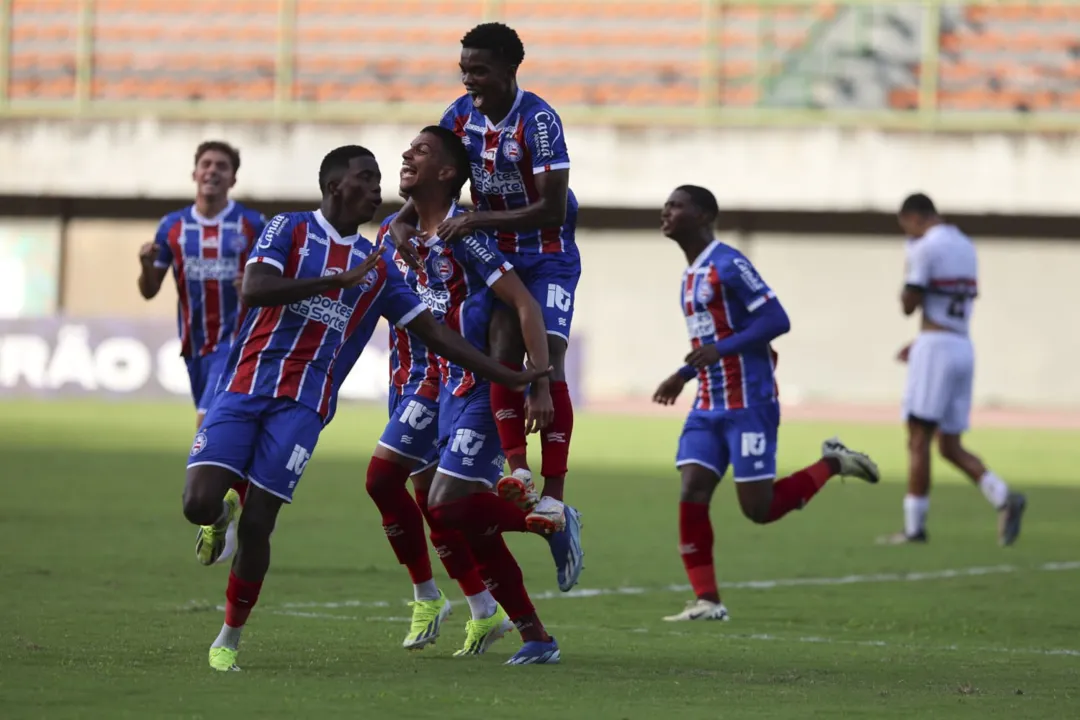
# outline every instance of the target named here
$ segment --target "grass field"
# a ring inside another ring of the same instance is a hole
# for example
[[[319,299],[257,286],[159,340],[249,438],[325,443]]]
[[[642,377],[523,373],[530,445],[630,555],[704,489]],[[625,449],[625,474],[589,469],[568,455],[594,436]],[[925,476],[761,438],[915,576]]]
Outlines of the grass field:
[[[241,673],[215,674],[207,667],[206,650],[220,627],[226,569],[196,565],[192,531],[180,513],[180,492],[193,415],[185,405],[29,404],[0,404],[0,450],[4,458],[0,498],[0,717],[198,718],[339,717],[390,718],[701,718],[918,717],[1076,718],[1080,701],[1080,513],[1080,432],[992,430],[972,434],[972,443],[1005,478],[1029,495],[1027,522],[1019,545],[1003,550],[995,544],[996,517],[980,494],[939,465],[931,513],[931,543],[925,547],[876,547],[874,536],[899,529],[904,466],[898,427],[789,425],[781,433],[781,465],[788,471],[815,457],[820,440],[833,432],[877,457],[887,477],[880,487],[834,481],[805,509],[770,527],[755,527],[738,515],[730,483],[720,488],[714,507],[717,559],[732,622],[673,626],[660,620],[689,599],[676,547],[677,478],[670,464],[678,421],[582,415],[576,429],[568,496],[584,511],[586,565],[579,589],[615,591],[559,595],[547,546],[532,536],[512,538],[540,613],[562,645],[565,663],[557,667],[503,668],[518,641],[509,638],[475,661],[453,660],[468,613],[462,603],[437,646],[412,655],[400,649],[410,584],[394,559],[363,486],[364,468],[384,418],[378,409],[346,407],[325,435],[275,535],[273,565],[242,644]],[[437,577],[455,600],[460,594],[437,568]]]

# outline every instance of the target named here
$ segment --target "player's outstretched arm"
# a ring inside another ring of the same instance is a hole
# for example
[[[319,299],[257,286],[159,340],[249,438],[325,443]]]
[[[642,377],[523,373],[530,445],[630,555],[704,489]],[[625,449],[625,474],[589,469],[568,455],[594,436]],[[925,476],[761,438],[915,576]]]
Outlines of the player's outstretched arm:
[[[437,230],[438,236],[445,240],[459,239],[475,229],[496,228],[501,231],[526,231],[561,226],[566,218],[569,183],[569,169],[559,169],[533,175],[539,197],[535,202],[517,209],[494,211],[478,211],[455,216],[444,221]]]
[[[361,264],[343,273],[316,278],[284,278],[280,270],[271,264],[257,262],[257,259],[249,263],[244,273],[241,292],[242,300],[247,307],[281,306],[296,302],[336,289],[347,289],[359,285],[370,271],[375,268],[380,259],[378,252],[372,252]]]
[[[720,358],[741,353],[756,348],[766,347],[773,340],[789,331],[791,327],[790,320],[786,312],[777,299],[773,298],[751,313],[748,325],[740,331],[712,344],[703,345],[687,355],[684,361],[693,368],[701,369],[717,362]],[[682,368],[678,374],[683,374],[687,368]]]
[[[407,328],[421,338],[428,348],[447,360],[465,368],[488,380],[520,391],[530,384],[548,376],[551,371],[550,367],[539,369],[531,368],[522,372],[512,370],[476,349],[468,341],[439,322],[429,310],[424,310],[407,323]]]
[[[547,333],[540,305],[525,286],[515,271],[511,269],[506,271],[490,286],[497,297],[517,313],[528,358],[533,367],[547,367],[549,363]],[[526,428],[527,432],[537,432],[551,424],[554,414],[553,403],[550,396],[550,388],[547,378],[542,378],[535,383],[531,390],[527,409]]]

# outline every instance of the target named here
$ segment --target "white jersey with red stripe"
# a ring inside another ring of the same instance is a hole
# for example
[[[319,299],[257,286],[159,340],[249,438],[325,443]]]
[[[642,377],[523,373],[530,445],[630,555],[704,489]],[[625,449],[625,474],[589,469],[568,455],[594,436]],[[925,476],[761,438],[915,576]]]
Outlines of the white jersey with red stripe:
[[[971,239],[953,225],[941,224],[931,227],[921,238],[908,241],[905,285],[924,291],[923,312],[925,317],[938,326],[963,335],[968,335],[974,300],[978,295],[976,250]]]
[[[222,387],[226,391],[262,396],[290,398],[313,409],[328,423],[335,410],[338,389],[366,345],[381,315],[394,325],[405,326],[427,308],[407,286],[398,271],[384,260],[371,270],[359,286],[344,290],[336,289],[284,306],[252,308],[247,314],[228,359]],[[248,264],[265,263],[277,268],[285,278],[316,278],[344,272],[362,263],[377,247],[358,234],[342,238],[319,211],[281,214],[270,220],[249,258]]]
[[[733,247],[714,240],[684,272],[680,289],[680,302],[687,324],[691,345],[694,349],[720,341],[744,329],[752,313],[776,297],[745,256]],[[699,387],[694,410],[734,410],[777,402],[778,394],[775,379],[776,354],[771,347],[721,357],[718,362],[698,372]]]
[[[515,102],[506,117],[498,123],[494,123],[474,108],[470,95],[463,95],[445,111],[440,125],[455,132],[462,140],[470,155],[472,200],[479,211],[496,211],[517,209],[536,203],[540,198],[535,178],[542,173],[570,169],[570,160],[561,121],[555,110],[537,95],[519,89]],[[568,190],[566,216],[563,225],[524,231],[494,230],[500,252],[511,254],[567,253],[578,257],[575,237],[578,203],[572,191]]]

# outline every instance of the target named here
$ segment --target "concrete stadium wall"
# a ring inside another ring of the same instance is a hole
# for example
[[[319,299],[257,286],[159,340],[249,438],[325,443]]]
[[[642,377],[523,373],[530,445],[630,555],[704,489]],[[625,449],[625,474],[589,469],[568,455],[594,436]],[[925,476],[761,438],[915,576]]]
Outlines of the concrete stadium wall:
[[[689,181],[712,188],[725,208],[892,212],[903,195],[918,189],[929,193],[952,213],[1073,214],[1076,208],[1074,188],[1080,185],[1080,139],[1079,135],[932,134],[822,128],[800,129],[628,129],[576,126],[566,130],[574,166],[572,184],[583,205],[594,207],[658,207],[672,187]],[[240,146],[244,157],[236,197],[260,200],[315,199],[318,163],[329,148],[359,142],[375,151],[388,175],[396,173],[400,155],[418,128],[389,125],[348,125],[163,122],[147,119],[127,121],[0,121],[0,195],[86,197],[171,198],[189,196],[193,150],[202,139],[221,138]]]
[[[793,317],[793,332],[778,341],[780,386],[786,402],[896,404],[903,390],[903,368],[892,360],[898,349],[915,335],[916,321],[901,317],[897,297],[903,270],[903,242],[896,237],[868,236],[838,239],[776,234],[757,234],[744,237],[722,236],[748,253]],[[977,404],[1080,409],[1080,373],[1074,372],[1080,344],[1072,309],[1080,304],[1080,244],[1021,238],[980,242],[980,292],[973,323],[978,365],[976,386]],[[584,389],[591,400],[607,401],[649,396],[658,382],[680,365],[688,346],[677,300],[677,285],[686,261],[674,245],[652,231],[583,231],[580,240],[584,271],[577,298],[573,334],[585,347]],[[65,312],[74,317],[158,317],[171,324],[175,316],[175,293],[169,282],[154,302],[144,302],[135,289],[138,246],[152,236],[156,223],[143,221],[75,220],[68,226],[63,290]]]

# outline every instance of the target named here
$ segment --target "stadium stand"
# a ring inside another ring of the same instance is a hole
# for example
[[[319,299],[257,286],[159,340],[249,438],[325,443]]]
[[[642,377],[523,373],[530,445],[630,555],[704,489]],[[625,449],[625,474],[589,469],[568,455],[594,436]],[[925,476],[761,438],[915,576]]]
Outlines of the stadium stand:
[[[282,23],[277,3],[254,0],[96,0],[89,18],[90,99],[107,101],[166,100],[184,101],[273,100],[280,81],[288,100],[314,102],[445,102],[460,90],[454,59],[461,34],[495,5],[498,17],[518,29],[528,47],[522,82],[558,105],[617,106],[830,108],[913,110],[919,104],[926,17],[922,3],[803,3],[782,5],[684,0],[615,2],[516,0],[488,4],[477,0],[295,0],[295,16]],[[951,4],[940,6],[937,102],[943,110],[1066,111],[1080,110],[1080,4]],[[76,91],[80,26],[78,0],[12,0],[8,97],[11,101],[71,99]]]

